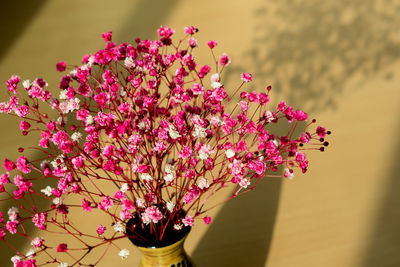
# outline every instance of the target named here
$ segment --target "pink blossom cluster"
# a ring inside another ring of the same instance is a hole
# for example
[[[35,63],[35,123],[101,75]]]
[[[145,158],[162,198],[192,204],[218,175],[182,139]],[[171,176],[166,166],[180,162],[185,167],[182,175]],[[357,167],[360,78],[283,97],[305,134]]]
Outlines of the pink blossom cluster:
[[[39,137],[34,149],[43,152],[39,160],[22,155],[16,160],[4,159],[4,173],[0,175],[0,193],[15,202],[23,211],[11,210],[7,221],[0,215],[0,240],[8,233],[25,235],[23,224],[31,224],[45,232],[51,227],[77,237],[82,243],[84,256],[93,249],[124,236],[125,226],[129,219],[139,218],[142,224],[151,226],[157,239],[162,239],[166,228],[171,226],[176,231],[193,226],[197,218],[209,224],[212,218],[207,215],[209,199],[219,190],[228,186],[232,187],[232,198],[255,188],[258,182],[268,176],[293,178],[295,168],[306,172],[309,164],[305,150],[322,150],[329,144],[324,139],[330,132],[319,126],[312,130],[315,120],[308,122],[308,114],[283,102],[272,108],[269,94],[271,87],[258,91],[246,92],[246,85],[254,79],[251,73],[242,73],[237,89],[227,89],[222,80],[223,71],[232,61],[226,53],[216,58],[217,41],[207,42],[216,66],[199,65],[193,53],[199,45],[194,36],[199,30],[193,26],[185,27],[183,38],[175,44],[172,38],[176,31],[163,25],[158,31],[159,40],[136,40],[135,44],[112,42],[112,32],[103,33],[106,48],[84,56],[80,66],[72,66],[60,61],[56,67],[59,72],[69,71],[60,80],[58,93],[50,93],[47,82],[40,78],[22,81],[23,90],[19,90],[21,79],[14,75],[6,82],[10,99],[0,104],[0,112],[21,117],[19,128],[24,136],[38,131]],[[36,266],[35,255],[45,252],[49,258],[46,263],[63,262],[47,251],[68,252],[67,243],[52,245],[40,238],[31,239],[36,253],[29,256],[19,253],[13,261],[16,266]],[[96,225],[91,233],[84,233],[69,223],[70,210],[79,208],[84,214],[100,211],[111,219],[112,225]],[[288,126],[287,134],[278,136],[268,128],[279,121]],[[35,206],[32,196],[45,198],[51,203],[50,208]],[[55,112],[54,116],[43,111],[42,105],[49,105]],[[36,188],[36,180],[49,181],[44,188]],[[84,236],[98,241],[97,245],[89,245]],[[71,264],[81,264],[82,257],[76,257]],[[22,154],[28,148],[18,148]],[[294,133],[301,127],[300,136]],[[79,198],[79,203],[69,200]]]

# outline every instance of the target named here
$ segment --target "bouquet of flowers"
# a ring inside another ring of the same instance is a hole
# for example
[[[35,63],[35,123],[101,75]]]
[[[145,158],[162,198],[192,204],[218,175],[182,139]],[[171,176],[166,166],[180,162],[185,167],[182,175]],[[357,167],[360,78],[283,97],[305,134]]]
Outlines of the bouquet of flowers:
[[[268,177],[292,178],[296,169],[307,172],[308,163],[304,150],[323,150],[329,144],[324,139],[330,132],[315,124],[315,120],[308,122],[308,114],[281,101],[276,108],[270,107],[270,85],[260,92],[243,91],[254,77],[249,73],[242,73],[237,87],[229,96],[220,76],[230,61],[229,55],[216,56],[216,40],[207,43],[213,59],[210,65],[198,65],[193,54],[199,43],[193,36],[199,31],[194,26],[185,27],[183,38],[176,43],[172,39],[175,30],[162,26],[158,30],[159,40],[136,40],[135,44],[112,42],[112,32],[103,33],[105,48],[93,54],[84,55],[81,66],[72,66],[60,61],[56,67],[61,72],[69,71],[60,80],[58,97],[47,89],[48,83],[41,78],[23,81],[17,76],[13,76],[6,82],[10,99],[0,104],[0,112],[19,117],[21,121],[19,127],[23,135],[37,135],[37,146],[17,148],[22,155],[15,160],[5,158],[0,181],[1,200],[15,203],[4,213],[0,213],[0,239],[12,246],[13,235],[21,235],[30,240],[32,247],[26,254],[18,250],[12,260],[15,266],[35,266],[55,262],[59,267],[79,265],[86,266],[85,258],[91,251],[103,247],[107,251],[119,239],[128,237],[139,244],[149,242],[163,245],[166,239],[184,234],[199,220],[208,225],[211,221],[208,202],[216,192],[228,186],[233,188],[228,200],[254,189],[259,181]],[[87,214],[97,212],[107,216],[105,222],[94,223],[90,229],[85,229],[71,219],[72,212]],[[30,235],[26,229],[30,224],[44,232],[69,235],[74,241],[73,246],[67,243]],[[269,126],[282,120],[288,125],[287,134],[280,136],[270,133]],[[39,151],[40,156],[29,159],[24,153],[28,150]],[[127,258],[130,250],[118,248],[120,257]],[[41,198],[47,200],[44,205],[37,205]],[[62,260],[68,256],[68,264]],[[95,264],[103,257],[103,253]]]

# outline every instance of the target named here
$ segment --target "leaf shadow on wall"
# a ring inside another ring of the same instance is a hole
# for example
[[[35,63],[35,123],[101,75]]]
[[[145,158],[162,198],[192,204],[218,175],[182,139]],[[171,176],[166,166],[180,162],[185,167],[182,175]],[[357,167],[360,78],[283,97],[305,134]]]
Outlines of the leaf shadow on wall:
[[[250,67],[245,69],[239,66],[229,66],[225,75],[226,80],[237,79],[242,72],[251,71],[255,78],[255,83],[258,92],[271,83],[273,90],[274,101],[284,100],[296,108],[301,108],[312,114],[328,109],[335,110],[346,85],[354,81],[360,81],[379,71],[400,58],[400,38],[397,26],[400,22],[400,17],[395,15],[400,12],[400,3],[389,0],[373,1],[375,0],[333,1],[323,2],[315,0],[308,1],[300,0],[285,0],[264,4],[256,9],[254,16],[258,23],[253,33],[253,47],[240,58],[241,65]],[[266,266],[275,221],[277,213],[281,184],[281,180],[265,180],[253,192],[225,204],[212,223],[193,254],[193,258],[198,266],[248,266],[261,267]],[[382,227],[377,233],[382,233]]]
[[[353,81],[360,81],[379,71],[400,58],[400,35],[398,28],[400,21],[400,2],[392,0],[354,0],[350,1],[342,0],[337,1],[299,0],[285,0],[277,2],[269,3],[259,7],[254,14],[257,24],[254,34],[253,46],[241,59],[253,68],[245,71],[252,71],[258,82],[262,76],[273,86],[274,93],[278,96],[277,100],[285,99],[288,103],[293,103],[312,113],[328,109],[336,109],[344,88]],[[238,68],[228,74],[237,76],[245,70]],[[258,83],[259,88],[265,88],[266,84]]]

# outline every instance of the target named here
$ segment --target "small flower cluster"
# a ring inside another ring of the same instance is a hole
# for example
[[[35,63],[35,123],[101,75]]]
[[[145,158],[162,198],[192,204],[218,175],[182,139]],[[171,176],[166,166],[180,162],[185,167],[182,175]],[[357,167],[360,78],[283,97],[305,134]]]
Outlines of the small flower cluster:
[[[270,86],[261,92],[239,91],[254,79],[250,73],[241,74],[241,82],[230,96],[222,81],[222,71],[232,62],[228,54],[215,57],[216,41],[207,42],[215,63],[215,69],[208,65],[198,65],[192,52],[199,45],[194,36],[199,30],[192,26],[184,28],[185,37],[175,44],[172,39],[175,30],[163,26],[158,30],[159,40],[137,40],[135,45],[127,43],[117,44],[112,41],[112,32],[104,33],[105,48],[93,54],[84,55],[81,66],[70,66],[63,62],[57,63],[57,71],[70,71],[60,79],[58,98],[49,92],[47,82],[40,78],[22,81],[23,90],[18,90],[22,79],[13,75],[7,82],[9,100],[0,104],[0,112],[21,117],[20,128],[23,135],[40,133],[37,146],[30,148],[42,152],[40,159],[29,159],[23,154],[16,161],[4,159],[4,173],[0,175],[0,191],[4,197],[14,201],[21,211],[14,207],[9,209],[7,222],[0,213],[0,239],[5,241],[6,233],[26,235],[23,224],[32,224],[43,232],[52,226],[73,236],[82,243],[82,257],[73,258],[71,265],[81,264],[83,259],[92,249],[124,237],[127,221],[137,217],[143,226],[149,226],[156,240],[162,240],[167,227],[178,231],[193,226],[196,218],[210,224],[208,201],[219,189],[232,185],[233,192],[229,199],[254,189],[258,182],[268,176],[293,178],[295,168],[307,172],[308,162],[304,151],[312,149],[323,151],[328,144],[324,139],[330,132],[319,126],[315,130],[310,129],[315,120],[307,123],[308,115],[282,101],[276,108],[270,108]],[[70,251],[67,243],[51,245],[41,238],[28,238],[32,240],[33,252],[26,254],[20,253],[12,259],[15,266],[36,266],[36,255],[45,253],[49,259],[45,263],[57,263],[61,266],[70,266],[56,256]],[[111,218],[112,225],[94,225],[92,233],[84,233],[69,221],[70,209],[80,209],[83,213],[100,212]],[[288,125],[287,135],[278,136],[269,131],[269,126],[282,120]],[[49,199],[50,207],[37,207],[34,200],[39,197]],[[44,112],[43,105],[49,105],[56,117]],[[118,254],[124,259],[130,252],[123,248]],[[44,187],[36,188],[37,180],[49,182]],[[298,136],[294,131],[300,127],[302,131]],[[52,249],[57,252],[55,256],[48,251]],[[91,238],[91,242],[84,241],[84,237]],[[27,148],[18,148],[22,154]]]

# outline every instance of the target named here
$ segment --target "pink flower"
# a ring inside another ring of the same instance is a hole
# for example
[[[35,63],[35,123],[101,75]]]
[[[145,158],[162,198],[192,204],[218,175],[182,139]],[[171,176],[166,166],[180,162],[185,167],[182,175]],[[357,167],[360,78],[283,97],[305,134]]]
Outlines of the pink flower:
[[[286,102],[280,102],[278,105],[278,110],[282,112],[284,112],[287,106]]]
[[[68,250],[68,245],[66,243],[62,243],[58,245],[57,248],[57,252],[67,252]]]
[[[37,227],[40,229],[45,230],[46,228],[45,221],[46,223],[47,217],[47,213],[46,212],[42,213],[38,213],[34,215],[33,214],[32,221],[35,225]]]
[[[7,184],[9,181],[9,173],[5,173],[5,174],[0,175],[0,184],[3,185]]]
[[[159,36],[162,37],[168,38],[172,36],[175,32],[176,31],[166,26],[161,26],[157,31]]]
[[[33,239],[31,243],[31,245],[35,247],[36,248],[37,248],[41,247],[44,243],[45,240],[41,238],[37,237]]]
[[[14,162],[7,159],[5,159],[3,165],[5,170],[9,172],[10,172],[16,168],[16,166]]]
[[[206,225],[210,224],[211,220],[211,217],[209,216],[205,216],[203,219],[205,224],[208,224]]]
[[[259,96],[259,101],[261,105],[264,105],[270,102],[270,97],[268,95],[264,93],[260,93]]]
[[[198,44],[196,39],[194,38],[190,38],[188,41],[188,45],[193,48],[197,46],[197,44]]]
[[[108,32],[106,32],[102,33],[101,37],[103,38],[105,42],[108,42],[112,40],[112,32],[110,31]]]
[[[186,204],[190,204],[192,203],[194,199],[194,195],[190,192],[189,192],[185,194],[183,198],[183,200]]]
[[[85,160],[83,156],[78,156],[74,158],[73,157],[71,161],[75,168],[78,169],[83,167],[84,165],[84,160]]]
[[[211,40],[207,42],[207,45],[211,48],[209,49],[213,49],[216,45],[217,47],[217,42],[213,40]]]
[[[300,121],[302,121],[307,120],[308,116],[307,113],[303,112],[305,111],[300,110],[296,110],[293,115],[295,120]]]
[[[26,174],[31,172],[31,170],[30,170],[27,158],[24,156],[22,156],[17,159],[17,166],[18,170],[19,170],[24,173],[26,173]]]
[[[139,173],[148,173],[150,169],[150,165],[141,165],[139,166],[138,166],[136,171]]]
[[[106,230],[106,227],[105,226],[100,224],[99,226],[98,224],[98,227],[96,231],[98,235],[102,235]]]
[[[242,81],[247,83],[248,82],[252,81],[253,77],[252,78],[252,74],[248,73],[242,73],[241,75],[241,79]]]
[[[194,83],[192,89],[194,95],[199,95],[204,93],[204,87],[201,85],[197,83]]]
[[[220,58],[219,63],[220,61],[221,66],[226,66],[230,64],[231,62],[230,58],[229,57],[225,52]]]
[[[16,93],[17,86],[20,81],[20,77],[16,75],[12,75],[10,79],[6,82],[8,90],[8,91],[13,93],[16,94],[17,92]]]
[[[188,215],[182,220],[182,223],[186,226],[192,226],[194,224],[194,220],[192,216]]]
[[[143,223],[148,224],[151,222],[156,223],[158,223],[163,217],[162,213],[160,211],[157,207],[154,206],[146,208],[144,213],[142,213],[142,219]]]
[[[27,106],[21,105],[22,106],[18,106],[15,110],[16,115],[20,117],[25,118],[28,114],[29,116],[29,108]]]
[[[98,208],[105,211],[112,207],[113,206],[113,202],[110,198],[109,196],[104,196],[106,197],[103,197],[101,201],[98,205]]]
[[[318,126],[316,130],[317,135],[321,138],[325,138],[326,134],[326,129],[320,126]]]
[[[185,159],[191,156],[192,152],[192,149],[190,147],[186,146],[184,146],[178,153],[179,158],[184,159]]]
[[[14,234],[18,231],[17,230],[18,221],[7,221],[6,225],[6,229],[12,234]]]
[[[89,201],[87,201],[84,197],[82,200],[82,206],[85,211],[89,212],[93,209],[92,208]]]
[[[247,150],[247,146],[245,141],[244,140],[240,140],[236,145],[235,149],[235,153],[236,152],[246,151]]]
[[[66,67],[66,63],[64,61],[60,61],[56,64],[56,68],[58,72],[62,72],[65,71]]]
[[[31,126],[32,125],[24,120],[23,119],[20,123],[20,127],[19,125],[21,131],[25,131],[29,129]]]
[[[193,26],[186,26],[188,27],[184,27],[184,33],[187,35],[192,35],[194,34],[199,30]]]

